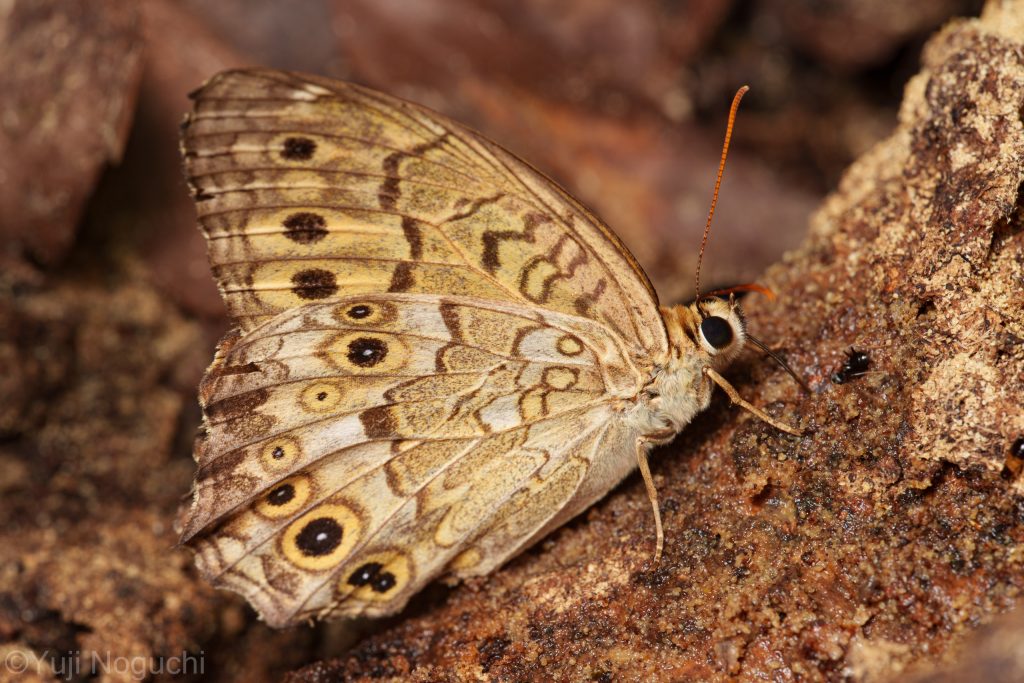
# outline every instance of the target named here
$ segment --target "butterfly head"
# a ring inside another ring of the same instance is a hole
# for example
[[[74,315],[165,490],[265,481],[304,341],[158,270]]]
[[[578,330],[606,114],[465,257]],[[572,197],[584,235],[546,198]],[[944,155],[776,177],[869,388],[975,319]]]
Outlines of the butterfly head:
[[[742,349],[746,341],[745,321],[741,310],[735,298],[731,297],[727,300],[716,298],[707,298],[677,309],[682,327],[698,353],[705,361],[706,365],[719,369],[729,364]]]
[[[677,306],[671,309],[662,309],[674,357],[682,358],[691,353],[699,366],[712,368],[717,371],[728,365],[749,341],[779,364],[800,386],[805,392],[811,393],[811,389],[786,361],[762,342],[746,331],[746,322],[742,311],[732,293],[738,291],[760,291],[774,299],[772,292],[758,284],[736,286],[727,290],[718,290],[716,294],[729,293],[728,300],[709,296],[686,306]]]
[[[651,406],[652,429],[669,424],[675,432],[691,421],[695,414],[706,407],[710,401],[713,385],[706,373],[707,369],[722,371],[740,352],[748,339],[741,310],[732,296],[728,300],[715,297],[707,297],[693,303],[661,309],[669,338],[669,355],[658,363],[659,368],[651,388],[651,393],[655,398]]]

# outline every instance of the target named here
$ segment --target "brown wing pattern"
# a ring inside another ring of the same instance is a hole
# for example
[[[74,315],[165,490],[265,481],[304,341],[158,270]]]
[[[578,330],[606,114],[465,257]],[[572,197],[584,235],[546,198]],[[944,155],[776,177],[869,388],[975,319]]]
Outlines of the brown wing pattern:
[[[318,614],[377,615],[395,612],[428,581],[442,573],[483,574],[591,502],[632,469],[634,437],[623,426],[621,412],[645,381],[620,339],[600,324],[581,317],[469,298],[380,293],[289,309],[243,336],[226,339],[201,386],[206,431],[197,444],[198,473],[192,509],[184,524],[183,539],[196,549],[200,570],[217,585],[244,593],[270,624],[278,626]]]
[[[244,332],[289,307],[361,293],[457,294],[543,308],[596,320],[617,333],[634,357],[648,359],[667,345],[655,293],[635,260],[606,226],[551,181],[508,152],[466,128],[424,108],[357,86],[310,76],[258,69],[220,73],[194,94],[195,106],[184,127],[183,148],[187,177],[196,198],[200,225],[208,240],[211,264],[230,312]]]

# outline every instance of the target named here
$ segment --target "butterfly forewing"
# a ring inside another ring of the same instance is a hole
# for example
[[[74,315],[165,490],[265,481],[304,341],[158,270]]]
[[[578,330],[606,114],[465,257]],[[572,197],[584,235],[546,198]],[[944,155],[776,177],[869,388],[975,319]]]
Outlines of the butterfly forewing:
[[[208,237],[211,262],[231,313],[244,331],[282,310],[312,301],[364,292],[453,293],[548,308],[601,321],[622,338],[636,355],[666,344],[654,293],[641,268],[613,234],[583,207],[526,164],[467,128],[418,106],[349,84],[262,69],[222,73],[194,94],[195,110],[184,129],[183,144],[187,176],[196,196],[201,228]]]

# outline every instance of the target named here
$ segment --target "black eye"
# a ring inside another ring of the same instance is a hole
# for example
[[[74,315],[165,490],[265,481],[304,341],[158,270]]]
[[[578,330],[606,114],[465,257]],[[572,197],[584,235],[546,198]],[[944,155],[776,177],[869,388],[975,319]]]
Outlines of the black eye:
[[[705,340],[713,347],[718,350],[723,349],[729,345],[733,338],[733,332],[729,323],[721,317],[717,316],[710,316],[703,320],[700,327],[701,333]]]

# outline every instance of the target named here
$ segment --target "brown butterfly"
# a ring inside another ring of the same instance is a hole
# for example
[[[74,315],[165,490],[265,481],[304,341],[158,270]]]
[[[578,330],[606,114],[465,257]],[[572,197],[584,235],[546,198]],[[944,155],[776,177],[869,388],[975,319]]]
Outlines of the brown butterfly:
[[[746,403],[719,374],[748,339],[736,301],[699,296],[691,306],[661,307],[646,274],[612,231],[556,184],[490,140],[432,111],[355,85],[273,70],[252,69],[220,73],[197,91],[182,134],[185,165],[217,283],[237,328],[223,340],[199,390],[205,418],[195,454],[199,468],[181,539],[196,550],[199,569],[211,582],[243,593],[269,624],[279,627],[312,617],[392,614],[432,578],[485,575],[596,501],[639,465],[654,507],[659,557],[663,535],[646,453],[654,445],[668,441],[709,403],[714,383],[764,421],[793,434],[795,430]]]

